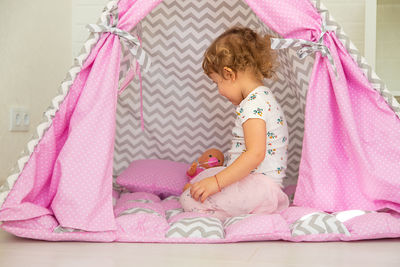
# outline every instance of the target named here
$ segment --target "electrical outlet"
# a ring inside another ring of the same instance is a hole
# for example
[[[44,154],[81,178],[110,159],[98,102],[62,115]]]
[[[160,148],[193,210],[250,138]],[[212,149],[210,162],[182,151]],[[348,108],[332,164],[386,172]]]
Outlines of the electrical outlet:
[[[30,116],[29,111],[25,108],[18,108],[14,107],[10,109],[10,126],[9,130],[12,131],[29,131],[30,120]]]

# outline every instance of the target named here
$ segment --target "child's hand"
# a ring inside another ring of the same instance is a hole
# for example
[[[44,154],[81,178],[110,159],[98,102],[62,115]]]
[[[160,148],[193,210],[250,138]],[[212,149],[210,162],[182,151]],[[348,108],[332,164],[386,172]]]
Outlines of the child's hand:
[[[209,196],[219,192],[218,183],[217,185],[216,177],[212,176],[195,183],[190,187],[190,191],[192,198],[193,198],[197,201],[200,199],[202,203],[203,203],[205,199]]]

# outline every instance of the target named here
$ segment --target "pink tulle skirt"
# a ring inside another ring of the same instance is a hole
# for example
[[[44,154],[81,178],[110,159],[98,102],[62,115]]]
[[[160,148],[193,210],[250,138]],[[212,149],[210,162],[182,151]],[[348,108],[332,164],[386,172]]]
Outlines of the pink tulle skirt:
[[[224,221],[226,218],[246,214],[266,214],[277,213],[285,209],[289,206],[289,198],[282,190],[280,186],[271,178],[263,174],[256,173],[252,173],[240,180],[224,188],[219,192],[208,197],[203,203],[199,200],[197,201],[191,197],[190,188],[184,191],[179,198],[184,211],[190,211],[209,214]],[[210,176],[217,174],[226,167],[214,167],[203,171],[190,181],[192,184]]]

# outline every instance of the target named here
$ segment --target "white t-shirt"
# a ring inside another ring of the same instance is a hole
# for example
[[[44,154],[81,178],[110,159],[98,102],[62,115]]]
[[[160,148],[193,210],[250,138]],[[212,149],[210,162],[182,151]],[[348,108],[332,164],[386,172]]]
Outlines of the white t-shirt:
[[[288,131],[286,119],[280,105],[276,100],[269,88],[264,86],[259,86],[249,93],[247,97],[243,99],[236,109],[237,116],[235,122],[232,132],[233,136],[231,149],[228,152],[226,166],[231,165],[246,149],[242,124],[249,118],[256,118],[263,119],[266,123],[266,152],[264,160],[250,173],[256,172],[264,174],[272,178],[283,188],[282,180],[286,175],[285,171],[287,167]]]

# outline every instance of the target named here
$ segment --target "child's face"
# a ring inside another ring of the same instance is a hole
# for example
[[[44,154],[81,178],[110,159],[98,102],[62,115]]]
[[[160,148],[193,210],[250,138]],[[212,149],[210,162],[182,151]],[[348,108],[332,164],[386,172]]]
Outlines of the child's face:
[[[236,76],[231,76],[227,79],[225,79],[218,74],[216,73],[212,73],[211,72],[210,77],[217,85],[219,90],[219,94],[225,97],[231,102],[235,105],[239,105],[242,100],[243,100],[240,88],[237,83],[235,77]]]

